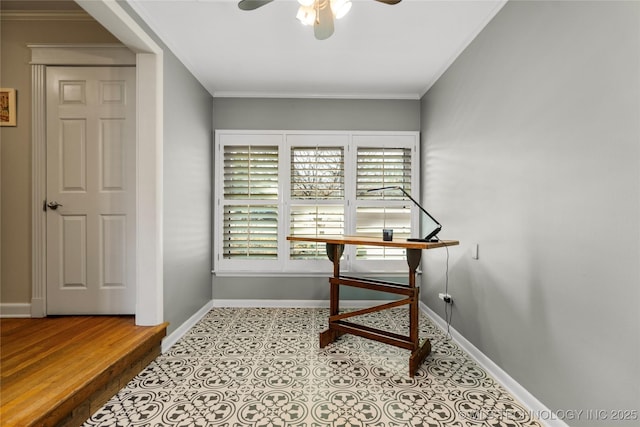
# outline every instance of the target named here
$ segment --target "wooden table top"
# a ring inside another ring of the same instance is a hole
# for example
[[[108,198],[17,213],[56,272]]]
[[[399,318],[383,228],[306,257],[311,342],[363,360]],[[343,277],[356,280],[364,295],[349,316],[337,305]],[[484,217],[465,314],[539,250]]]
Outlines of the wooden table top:
[[[351,236],[337,235],[315,236],[301,236],[288,236],[286,240],[295,241],[299,241],[314,242],[345,245],[346,244],[351,244],[367,246],[374,246],[397,247],[412,249],[430,249],[447,246],[454,246],[459,244],[459,241],[453,240],[445,240],[437,242],[430,242],[408,241],[402,238],[395,238],[390,241],[384,241],[381,237],[365,236]]]

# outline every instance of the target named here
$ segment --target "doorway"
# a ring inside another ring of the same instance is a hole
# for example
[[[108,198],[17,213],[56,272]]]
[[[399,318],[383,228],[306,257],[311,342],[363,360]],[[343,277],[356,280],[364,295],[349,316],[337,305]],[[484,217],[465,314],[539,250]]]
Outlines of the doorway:
[[[144,35],[144,31],[135,24],[118,28],[116,36],[123,36],[136,46],[136,53],[122,45],[31,45],[32,97],[32,280],[31,317],[43,317],[47,315],[46,292],[46,215],[42,208],[46,195],[46,70],[48,66],[68,65],[95,66],[135,66],[137,75],[145,77],[136,81],[136,103],[138,111],[144,110],[144,114],[136,113],[136,150],[146,155],[136,157],[136,281],[135,316],[137,325],[156,325],[163,322],[162,274],[162,235],[161,212],[162,174],[162,50]],[[115,23],[128,21],[126,13],[112,4],[101,1],[91,1],[85,5],[92,9],[91,14],[104,24],[110,20]]]

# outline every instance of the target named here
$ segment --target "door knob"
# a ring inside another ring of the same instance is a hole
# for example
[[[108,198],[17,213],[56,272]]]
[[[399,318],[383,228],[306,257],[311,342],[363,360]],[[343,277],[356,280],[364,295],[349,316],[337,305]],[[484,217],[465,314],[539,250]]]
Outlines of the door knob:
[[[53,201],[51,203],[50,201],[47,205],[50,209],[55,210],[59,207],[63,206],[64,205],[57,203],[59,202]]]

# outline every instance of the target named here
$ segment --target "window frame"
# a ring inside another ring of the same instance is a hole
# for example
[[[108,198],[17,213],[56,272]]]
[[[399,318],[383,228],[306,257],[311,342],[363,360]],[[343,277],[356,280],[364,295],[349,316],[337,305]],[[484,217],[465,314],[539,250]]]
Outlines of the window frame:
[[[347,166],[350,162],[349,144],[350,140],[348,133],[340,132],[288,132],[285,136],[285,146],[286,168],[285,175],[291,168],[291,148],[300,146],[319,147],[330,147],[344,145],[344,197],[342,201],[334,200],[322,201],[318,204],[331,206],[339,204],[344,205],[344,220],[345,234],[348,229],[348,211],[346,202],[348,189],[352,173]],[[286,236],[290,234],[291,218],[291,210],[293,206],[312,205],[311,201],[291,201],[291,185],[290,174],[287,179],[283,180],[284,194],[286,198],[283,203],[283,210],[286,214],[283,219],[285,235],[283,237],[286,243],[284,255],[284,272],[291,272],[300,273],[304,272],[313,273],[327,273],[327,264],[324,259],[308,260],[301,260],[291,259],[289,255],[292,242],[286,240]],[[347,269],[348,265],[344,256],[341,260],[341,268]]]
[[[334,205],[344,204],[345,214],[344,220],[345,234],[355,234],[357,206],[402,206],[411,208],[410,230],[420,230],[419,209],[408,199],[392,200],[369,200],[359,201],[356,196],[357,146],[387,148],[411,148],[411,193],[416,200],[420,200],[420,159],[419,132],[409,131],[348,131],[226,130],[215,130],[213,184],[213,273],[220,276],[281,276],[285,275],[308,276],[326,275],[332,272],[332,265],[328,259],[306,260],[290,259],[290,241],[285,239],[290,233],[291,208],[295,205],[306,205],[306,201],[291,201],[291,148],[303,146],[344,146],[344,200],[328,200],[320,204]],[[224,224],[223,205],[235,203],[236,199],[224,201],[224,148],[226,144],[241,145],[278,145],[278,198],[270,200],[270,204],[277,204],[279,211],[287,214],[278,216],[278,260],[242,259],[223,259],[223,228]],[[358,260],[355,255],[357,248],[348,244],[341,260],[341,272],[363,272],[381,274],[406,274],[407,267],[406,260]],[[420,232],[413,232],[417,237]]]
[[[216,274],[224,272],[242,272],[247,270],[247,259],[224,259],[223,254],[224,217],[223,208],[225,204],[270,205],[275,204],[281,209],[283,197],[281,188],[279,184],[277,199],[229,199],[228,203],[224,203],[224,145],[271,146],[278,146],[278,169],[282,172],[283,164],[282,154],[283,138],[282,133],[268,132],[249,132],[245,131],[240,133],[232,132],[216,133],[214,168],[214,215],[213,219],[214,243],[214,270]],[[278,255],[277,259],[250,259],[251,270],[273,273],[282,271],[282,259],[280,255],[285,248],[281,239],[282,229],[282,219],[279,214],[277,221],[277,228],[278,232],[277,249]],[[280,182],[281,174],[278,179]]]

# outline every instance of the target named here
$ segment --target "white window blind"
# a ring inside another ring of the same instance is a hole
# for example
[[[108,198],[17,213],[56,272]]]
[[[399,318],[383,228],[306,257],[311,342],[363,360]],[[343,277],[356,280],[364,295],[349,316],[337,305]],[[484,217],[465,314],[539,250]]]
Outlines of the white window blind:
[[[278,146],[241,146],[225,145],[224,150],[224,199],[266,199],[270,200],[277,199],[279,186],[278,177]]]
[[[296,236],[309,236],[344,235],[344,220],[345,214],[343,205],[303,205],[301,206],[292,206],[290,214],[290,234]],[[311,242],[291,242],[290,249],[290,258],[294,260],[325,259],[327,256],[324,244]]]
[[[382,198],[390,200],[399,200],[403,198],[402,193],[398,191],[394,192],[367,192],[367,190],[391,186],[400,186],[410,193],[412,180],[411,169],[411,148],[367,147],[358,147],[357,152],[357,173],[356,177],[357,193],[359,199],[378,199]]]
[[[410,193],[412,177],[412,163],[411,148],[407,147],[364,147],[357,148],[357,155],[356,194],[359,201],[356,211],[356,235],[378,235],[381,229],[392,229],[394,238],[406,238],[411,236],[411,206],[407,205],[403,194],[400,190],[392,189],[377,191],[367,191],[387,187],[401,187]],[[356,259],[405,259],[405,249],[380,247],[357,246],[356,253]]]
[[[291,174],[290,179],[292,200],[344,200],[344,147],[291,147]]]
[[[228,259],[237,258],[270,259],[276,259],[278,251],[278,205],[224,205],[224,257]]]
[[[291,235],[310,235],[315,236],[344,234],[344,211],[345,183],[344,178],[345,172],[344,155],[345,147],[336,147],[332,146],[324,147],[315,146],[307,147],[293,146],[290,150],[291,156],[290,163],[291,207],[289,219]],[[294,260],[307,259],[319,259],[326,258],[325,245],[311,242],[290,242],[290,259]],[[343,204],[335,205],[336,200]]]
[[[278,172],[278,146],[224,145],[224,189],[223,222],[223,256],[227,259],[277,259],[278,249],[278,205],[272,202],[278,198],[279,189]],[[239,204],[243,200],[246,204]]]
[[[411,237],[411,208],[402,206],[396,207],[380,206],[378,207],[358,207],[356,210],[356,234],[365,236],[380,235],[380,230],[385,229],[393,229],[393,238],[406,238]],[[405,259],[405,250],[401,248],[378,247],[366,246],[357,246],[356,258],[361,259]]]
[[[326,272],[331,270],[324,244],[286,241],[288,235],[322,236],[351,234],[380,236],[383,228],[393,228],[395,239],[419,234],[417,211],[399,190],[366,191],[383,187],[400,186],[408,192],[418,189],[418,134],[414,132],[236,131],[216,131],[216,158],[214,174],[214,190],[216,194],[216,206],[214,212],[214,266],[217,274],[259,274],[267,272]],[[343,271],[405,271],[407,266],[403,249],[347,246],[343,258]]]

